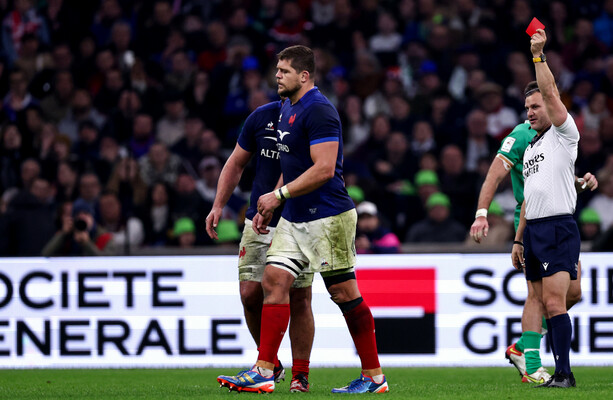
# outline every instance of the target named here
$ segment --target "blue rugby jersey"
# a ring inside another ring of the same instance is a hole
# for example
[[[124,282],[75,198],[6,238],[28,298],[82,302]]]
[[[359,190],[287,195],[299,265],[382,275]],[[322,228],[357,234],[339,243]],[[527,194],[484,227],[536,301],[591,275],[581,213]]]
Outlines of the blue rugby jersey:
[[[354,208],[354,204],[346,191],[342,174],[343,152],[341,123],[337,111],[324,95],[316,87],[304,95],[296,104],[292,105],[290,101],[286,101],[282,106],[277,131],[277,147],[281,155],[281,167],[286,185],[294,180],[314,164],[310,155],[311,145],[332,141],[339,142],[335,172],[335,176],[321,187],[310,193],[287,200],[282,215],[287,220],[291,222],[305,222],[336,215]]]
[[[281,169],[277,147],[277,136],[276,132],[282,101],[276,101],[257,108],[246,120],[238,139],[238,144],[245,150],[254,154],[255,170],[255,177],[252,188],[249,207],[246,213],[246,218],[253,219],[257,212],[257,202],[260,196],[273,190],[276,185],[281,174]],[[284,205],[276,209],[269,226],[275,227],[279,221]]]

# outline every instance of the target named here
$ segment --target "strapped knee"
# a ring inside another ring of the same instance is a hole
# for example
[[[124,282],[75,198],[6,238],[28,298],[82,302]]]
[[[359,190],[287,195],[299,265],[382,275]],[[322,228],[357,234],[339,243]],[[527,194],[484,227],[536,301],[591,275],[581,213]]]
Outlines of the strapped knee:
[[[337,303],[337,304],[343,313],[344,314],[349,312],[355,308],[363,302],[363,297],[359,297],[355,299],[347,302],[341,303]]]

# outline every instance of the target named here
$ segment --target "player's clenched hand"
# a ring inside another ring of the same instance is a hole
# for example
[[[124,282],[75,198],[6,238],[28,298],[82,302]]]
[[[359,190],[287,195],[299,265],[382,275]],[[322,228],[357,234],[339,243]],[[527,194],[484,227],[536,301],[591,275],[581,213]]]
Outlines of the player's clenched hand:
[[[219,239],[216,232],[215,229],[217,226],[220,218],[222,214],[222,209],[219,207],[213,207],[210,212],[206,218],[206,231],[210,238],[215,240]]]
[[[519,270],[523,269],[525,267],[524,252],[523,246],[519,244],[515,243],[513,244],[512,253],[512,263],[515,268]]]
[[[264,217],[272,217],[272,214],[277,207],[281,204],[281,201],[276,198],[274,192],[269,192],[259,197],[257,204],[257,211]]]
[[[261,215],[262,214],[257,213],[254,217],[252,221],[252,228],[256,234],[260,235],[261,234],[265,234],[269,233],[268,226],[272,218],[272,214],[270,214],[270,216],[266,218]]]
[[[487,237],[489,226],[488,222],[486,217],[477,217],[471,227],[470,232],[471,236],[475,242],[480,243],[483,238]]]

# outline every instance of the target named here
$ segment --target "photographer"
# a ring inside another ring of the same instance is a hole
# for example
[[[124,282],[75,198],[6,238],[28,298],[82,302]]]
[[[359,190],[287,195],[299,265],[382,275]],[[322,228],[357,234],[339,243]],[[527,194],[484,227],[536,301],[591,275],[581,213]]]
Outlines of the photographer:
[[[93,216],[95,210],[85,201],[80,199],[71,204],[65,202],[60,212],[61,228],[44,247],[42,251],[42,256],[48,257],[53,256],[73,256],[77,255],[86,256],[98,256],[106,254],[105,249],[112,236],[111,234],[98,227]]]

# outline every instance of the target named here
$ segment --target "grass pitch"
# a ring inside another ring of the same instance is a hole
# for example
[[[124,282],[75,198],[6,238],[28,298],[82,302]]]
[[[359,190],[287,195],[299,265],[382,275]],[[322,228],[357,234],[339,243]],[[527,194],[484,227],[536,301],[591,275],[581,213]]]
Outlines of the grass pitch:
[[[249,397],[265,396],[272,399],[294,399],[301,398],[316,399],[343,396],[330,394],[330,388],[342,386],[360,374],[357,368],[313,368],[310,374],[311,393],[289,393],[289,379],[278,384],[274,393],[266,395],[232,392],[219,388],[216,379],[216,375],[237,373],[237,369],[144,369],[66,370],[0,370],[0,399],[149,399],[242,399]],[[515,369],[510,366],[506,368],[385,368],[391,391],[381,395],[383,399],[540,399],[613,399],[613,367],[574,367],[574,373],[579,387],[571,389],[533,389],[531,384],[522,384]],[[371,393],[366,396],[379,396]]]

